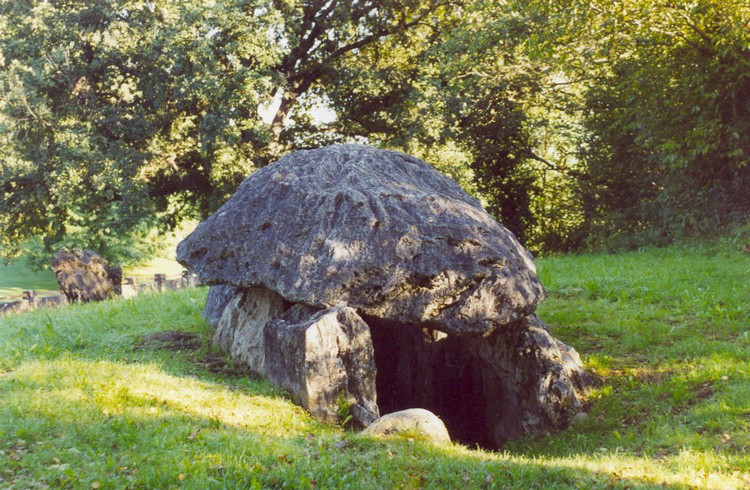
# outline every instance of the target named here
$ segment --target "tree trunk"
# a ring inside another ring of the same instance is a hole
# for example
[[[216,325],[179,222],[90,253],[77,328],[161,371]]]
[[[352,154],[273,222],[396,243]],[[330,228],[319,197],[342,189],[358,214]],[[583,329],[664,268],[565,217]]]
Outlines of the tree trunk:
[[[284,95],[282,98],[271,125],[271,140],[269,143],[269,152],[273,160],[277,159],[283,151],[283,146],[281,142],[281,137],[286,119],[290,112],[297,98],[297,94],[290,93]]]

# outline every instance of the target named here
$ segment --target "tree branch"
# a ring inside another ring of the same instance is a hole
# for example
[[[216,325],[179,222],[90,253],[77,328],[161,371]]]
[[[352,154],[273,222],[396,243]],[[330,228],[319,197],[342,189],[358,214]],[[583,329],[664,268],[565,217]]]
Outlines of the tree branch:
[[[578,177],[582,174],[575,170],[561,167],[541,157],[530,150],[522,152],[522,156],[539,162],[545,165],[550,169],[565,175],[573,177]]]

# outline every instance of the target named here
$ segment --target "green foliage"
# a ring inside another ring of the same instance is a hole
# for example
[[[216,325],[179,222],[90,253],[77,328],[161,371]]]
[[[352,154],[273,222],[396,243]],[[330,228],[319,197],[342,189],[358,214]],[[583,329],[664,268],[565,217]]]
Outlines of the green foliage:
[[[750,207],[747,138],[740,137],[750,130],[750,113],[747,106],[750,75],[750,41],[746,27],[750,13],[746,3],[706,0],[690,3],[629,1],[623,2],[497,2],[491,0],[466,2],[433,15],[430,26],[360,52],[357,59],[331,72],[329,96],[339,115],[340,133],[376,139],[437,163],[443,149],[457,149],[460,172],[448,164],[449,173],[486,203],[488,209],[535,251],[565,251],[587,245],[594,248],[631,248],[646,244],[663,245],[680,238],[720,232],[745,221]]]
[[[737,252],[734,243],[652,249],[619,255],[575,255],[542,259],[538,269],[551,296],[540,306],[540,314],[551,326],[553,334],[579,350],[587,367],[602,379],[589,398],[588,414],[563,432],[515,441],[496,454],[454,445],[436,447],[407,432],[402,439],[375,440],[316,422],[281,391],[216,360],[224,357],[210,349],[210,329],[200,316],[206,290],[190,290],[46,310],[0,318],[0,485],[7,488],[66,487],[311,488],[744,488],[750,484],[749,437],[750,317],[743,280],[750,272],[745,255]]]
[[[224,199],[253,165],[253,130],[259,121],[255,110],[273,82],[270,67],[278,61],[279,51],[265,35],[266,16],[254,13],[249,2],[221,2],[208,7],[201,4],[133,1],[131,2],[6,2],[1,9],[5,29],[0,29],[0,113],[3,193],[0,205],[4,257],[16,255],[21,241],[41,235],[45,251],[83,243],[111,257],[121,257],[128,246],[142,242],[153,227],[173,228],[185,217],[211,209]]]
[[[110,258],[123,258],[123,253],[142,255],[150,250],[137,250],[152,229],[173,230],[186,218],[204,217],[224,202],[243,176],[294,146],[311,140],[319,128],[304,117],[304,95],[314,89],[333,64],[342,62],[358,50],[415,27],[435,8],[438,2],[359,2],[353,7],[332,2],[270,2],[259,0],[224,0],[216,2],[120,1],[109,0],[101,2],[5,2],[0,8],[0,164],[0,230],[2,255],[7,259],[20,253],[19,245],[33,237],[41,237],[44,252],[83,243]],[[262,120],[258,110],[277,96],[281,102],[270,125]],[[298,125],[289,124],[288,115],[296,108]]]
[[[457,31],[440,50],[441,84],[449,89],[442,92],[448,125],[452,130],[452,135],[471,157],[471,166],[478,191],[487,202],[489,211],[524,242],[528,239],[534,224],[530,201],[537,192],[538,175],[527,165],[533,154],[528,115],[524,103],[540,91],[541,74],[537,67],[529,62],[518,49],[517,40],[524,36],[524,28],[515,15],[501,12],[496,5],[484,6],[480,4],[467,8],[465,20]]]
[[[403,0],[344,2],[317,0],[221,0],[211,3],[131,0],[48,2],[13,0],[0,5],[0,254],[6,259],[18,255],[20,244],[36,239],[41,262],[59,246],[86,246],[114,259],[130,261],[153,253],[152,232],[176,229],[185,219],[204,218],[224,202],[244,176],[289,151],[354,140],[406,151],[429,161],[456,180],[536,252],[556,252],[582,247],[617,248],[659,244],[743,225],[749,210],[750,96],[750,8],[741,0],[651,1],[597,1]],[[333,122],[314,118],[315,107],[323,105],[337,113]]]
[[[523,240],[536,248],[545,248],[545,237],[539,226],[546,220],[549,207],[532,204],[547,192],[542,183],[547,180],[546,172],[557,168],[535,152],[543,116],[540,102],[548,76],[541,65],[530,60],[523,51],[522,40],[527,33],[523,17],[495,2],[459,2],[433,14],[430,23],[410,31],[408,36],[396,37],[362,51],[354,62],[341,66],[331,74],[328,94],[339,116],[336,127],[343,134],[379,140],[389,146],[421,157],[456,180],[470,193],[480,198],[487,206],[488,210]]]
[[[746,188],[750,185],[749,142],[740,136],[750,131],[750,83],[750,39],[747,28],[750,10],[746,2],[703,0],[692,2],[650,2],[631,0],[624,2],[572,2],[563,9],[542,2],[547,19],[546,52],[559,60],[558,69],[565,71],[569,80],[580,80],[585,87],[579,94],[580,119],[585,130],[579,149],[585,176],[578,181],[590,242],[633,247],[643,244],[664,244],[683,237],[719,232],[746,220],[750,205]]]
[[[351,428],[353,420],[353,416],[351,413],[351,404],[344,390],[342,390],[337,399],[337,408],[336,412],[339,423],[342,427],[347,428]]]

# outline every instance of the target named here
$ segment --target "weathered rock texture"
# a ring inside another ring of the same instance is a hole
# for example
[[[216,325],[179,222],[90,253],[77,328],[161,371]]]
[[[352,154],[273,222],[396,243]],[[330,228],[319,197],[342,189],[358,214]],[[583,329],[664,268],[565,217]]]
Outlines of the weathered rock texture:
[[[303,407],[307,408],[315,418],[331,423],[339,422],[339,414],[350,413],[360,425],[366,426],[379,416],[376,400],[376,369],[369,327],[350,307],[337,307],[321,310],[298,304],[292,305],[275,292],[260,287],[239,290],[227,302],[212,341],[254,371],[264,376],[272,383],[291,392]]]
[[[103,300],[121,293],[122,271],[119,266],[111,267],[107,260],[90,250],[68,249],[62,248],[52,258],[51,265],[57,279],[60,289],[69,301],[77,301],[86,302]]]
[[[355,145],[341,145],[318,150],[297,152],[250,175],[235,194],[177,247],[178,260],[197,273],[206,284],[229,284],[242,287],[262,285],[275,291],[289,301],[322,308],[345,304],[366,315],[461,334],[483,334],[531,314],[544,295],[531,257],[510,232],[492,218],[455,183],[424,162],[404,154]]]
[[[203,315],[207,322],[215,328],[217,327],[223,312],[226,306],[239,290],[239,288],[232,286],[217,286],[210,288],[207,297],[205,306],[203,311]]]
[[[264,329],[268,323],[281,315],[290,306],[277,293],[261,287],[246,289],[237,289],[234,295],[227,302],[214,334],[213,343],[229,353],[235,359],[243,362],[252,369],[265,375],[265,356]]]
[[[302,405],[320,420],[332,423],[337,422],[340,415],[350,412],[364,427],[379,416],[376,400],[376,369],[369,327],[352,308],[344,307],[335,307],[316,312],[308,306],[295,305],[264,329],[266,346],[265,373],[271,382],[300,396]]]
[[[413,432],[430,441],[439,444],[447,444],[451,443],[451,439],[445,424],[434,414],[427,410],[419,408],[413,408],[384,415],[375,421],[360,433],[365,436],[376,436],[374,437],[408,434]]]
[[[214,342],[274,383],[291,391],[318,419],[335,422],[337,409],[347,405],[360,423],[367,426],[378,414],[422,406],[440,416],[455,440],[494,448],[521,434],[562,429],[580,409],[580,390],[586,378],[575,350],[554,339],[533,311],[544,295],[532,259],[512,235],[451,181],[423,162],[403,154],[356,145],[343,145],[292,154],[246,178],[232,198],[178,246],[178,260],[212,286],[204,316],[216,326]]]

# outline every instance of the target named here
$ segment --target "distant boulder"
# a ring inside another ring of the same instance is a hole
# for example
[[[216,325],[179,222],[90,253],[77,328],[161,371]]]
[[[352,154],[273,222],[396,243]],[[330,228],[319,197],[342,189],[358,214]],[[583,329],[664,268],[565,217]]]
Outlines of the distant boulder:
[[[51,266],[57,279],[60,289],[69,301],[87,302],[92,301],[100,301],[121,294],[122,270],[119,266],[110,266],[108,261],[93,251],[74,248],[70,250],[62,248],[52,257]]]

